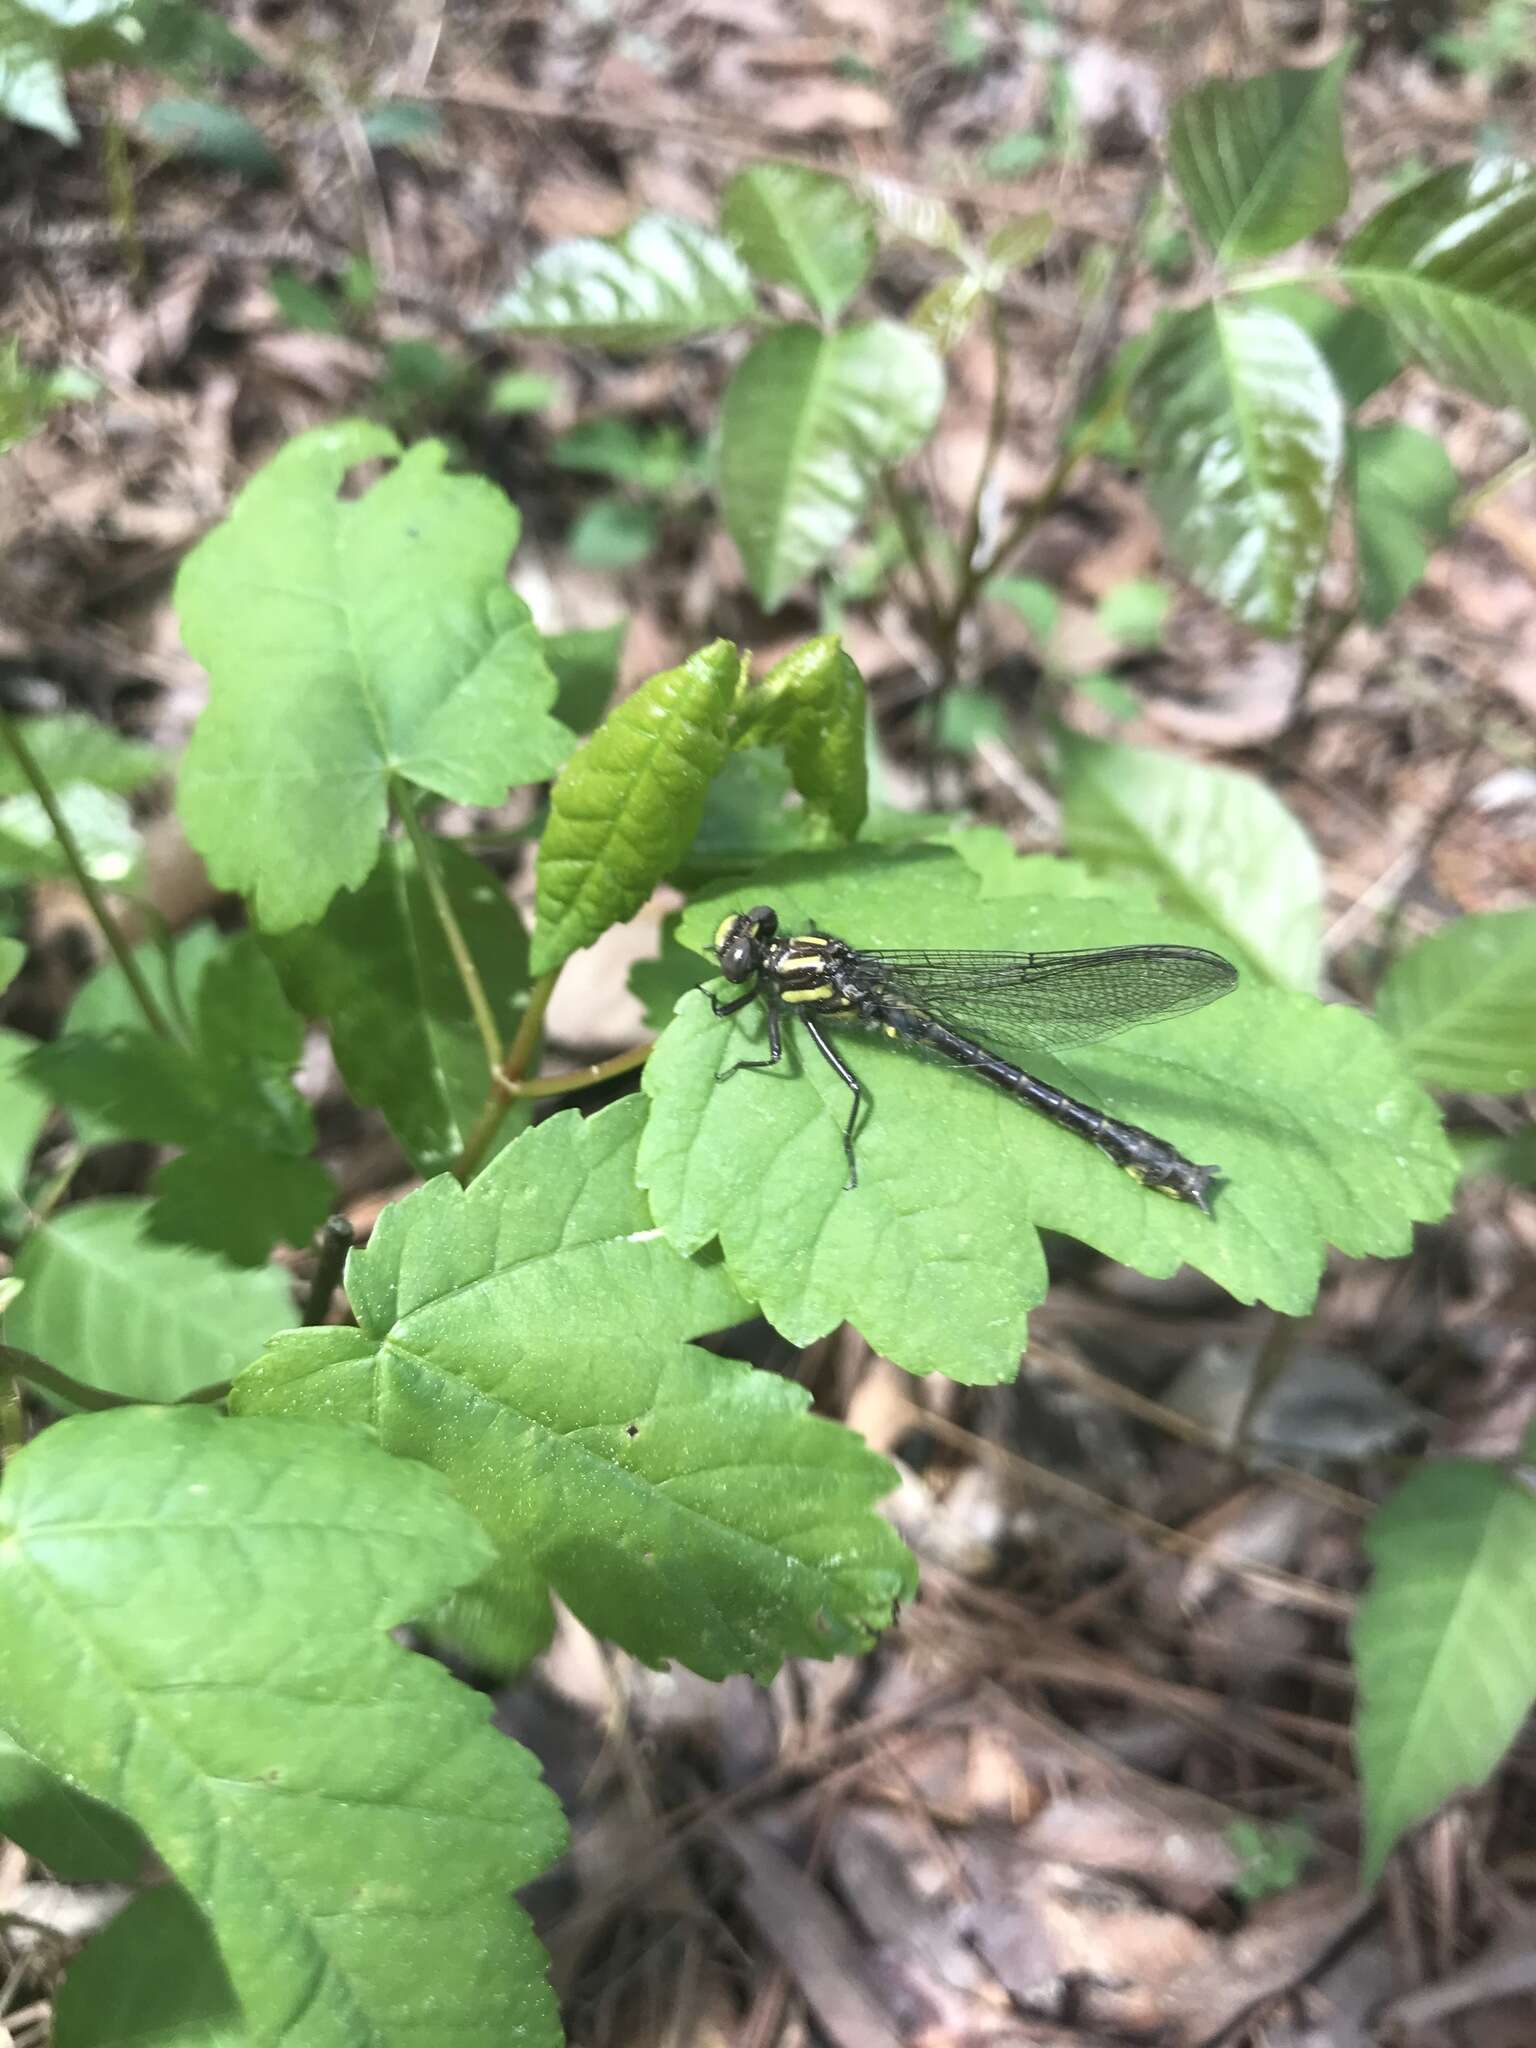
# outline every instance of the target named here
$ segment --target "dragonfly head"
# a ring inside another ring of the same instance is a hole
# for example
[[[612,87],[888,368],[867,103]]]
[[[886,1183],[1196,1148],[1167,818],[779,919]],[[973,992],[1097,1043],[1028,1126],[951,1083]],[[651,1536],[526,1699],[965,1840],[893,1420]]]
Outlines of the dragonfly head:
[[[723,921],[715,936],[714,947],[722,975],[733,984],[744,983],[763,966],[766,952],[778,933],[778,917],[770,906],[760,905],[745,912],[734,914]]]

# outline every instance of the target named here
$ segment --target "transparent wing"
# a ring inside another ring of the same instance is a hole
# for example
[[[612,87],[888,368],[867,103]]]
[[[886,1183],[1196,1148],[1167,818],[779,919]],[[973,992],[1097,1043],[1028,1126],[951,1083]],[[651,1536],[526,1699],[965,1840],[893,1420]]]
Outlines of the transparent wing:
[[[1095,1042],[1134,1027],[1204,1006],[1230,993],[1238,983],[1237,969],[1220,955],[1197,947],[1147,945],[1105,949],[1015,954],[972,951],[854,949],[854,958],[872,993],[885,996],[994,1043],[1009,1039],[1056,1050]]]

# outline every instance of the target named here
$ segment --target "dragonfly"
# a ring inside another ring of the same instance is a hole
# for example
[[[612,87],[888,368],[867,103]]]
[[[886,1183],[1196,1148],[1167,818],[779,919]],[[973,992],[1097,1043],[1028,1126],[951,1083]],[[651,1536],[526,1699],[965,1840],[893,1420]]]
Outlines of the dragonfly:
[[[743,1070],[777,1067],[783,1056],[783,1018],[794,1016],[852,1096],[843,1136],[850,1192],[858,1183],[854,1136],[865,1091],[823,1026],[862,1025],[977,1074],[1049,1121],[1087,1141],[1149,1190],[1193,1205],[1208,1215],[1219,1166],[1194,1163],[1161,1137],[1075,1099],[991,1049],[985,1039],[1054,1050],[1096,1042],[1134,1027],[1203,1007],[1231,993],[1239,979],[1233,963],[1206,948],[1157,944],[1033,953],[863,948],[815,929],[783,933],[774,907],[761,904],[728,916],[719,926],[712,946],[722,977],[742,993],[724,1001],[707,990],[716,1017],[730,1017],[756,1001],[766,1012],[768,1057],[737,1060],[716,1077],[722,1081]]]

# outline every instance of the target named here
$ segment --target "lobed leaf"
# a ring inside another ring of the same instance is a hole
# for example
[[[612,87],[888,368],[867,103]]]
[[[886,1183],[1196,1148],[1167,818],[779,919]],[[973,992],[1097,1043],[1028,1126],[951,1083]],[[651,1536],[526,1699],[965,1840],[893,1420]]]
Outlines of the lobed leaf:
[[[548,821],[538,852],[532,972],[541,976],[638,909],[656,884],[683,856],[697,829],[710,780],[724,762],[730,745],[730,720],[741,677],[741,657],[733,644],[720,639],[676,668],[653,677],[614,709],[563,770],[552,791]]]
[[[843,838],[854,838],[867,812],[866,705],[863,677],[835,634],[803,642],[740,699],[732,742],[737,747],[777,745],[783,750],[797,790],[811,806],[825,814]]]
[[[1378,1020],[1398,1044],[1411,1071],[1424,1083],[1440,1088],[1513,1093],[1536,1085],[1536,909],[1462,915],[1411,947],[1392,964],[1379,990],[1375,1007]]]
[[[1381,625],[1422,580],[1431,547],[1448,536],[1459,487],[1457,475],[1441,442],[1407,425],[1385,424],[1350,428],[1349,458],[1360,585],[1360,611],[1372,624]]]
[[[634,1097],[588,1119],[563,1113],[524,1135],[465,1190],[443,1177],[385,1211],[366,1250],[350,1255],[346,1282],[359,1327],[308,1331],[273,1345],[232,1391],[235,1410],[370,1423],[387,1450],[436,1465],[497,1545],[495,1567],[437,1614],[437,1626],[484,1661],[523,1662],[548,1640],[554,1592],[591,1628],[653,1665],[671,1656],[709,1677],[746,1670],[765,1681],[787,1655],[829,1656],[864,1647],[912,1582],[910,1562],[872,1502],[891,1485],[891,1469],[846,1431],[805,1414],[809,1398],[798,1386],[701,1351],[686,1340],[741,1318],[747,1310],[716,1262],[681,1258],[654,1227],[634,1179],[643,1104]]]
[[[855,531],[880,471],[907,457],[925,440],[936,422],[945,387],[942,363],[928,339],[891,321],[877,321],[826,334],[804,324],[777,328],[757,342],[735,370],[722,403],[720,485],[725,522],[741,554],[752,589],[765,610],[775,611],[796,583],[827,559]]]
[[[797,290],[826,321],[834,320],[864,282],[876,253],[875,219],[868,201],[842,178],[797,165],[767,163],[739,172],[727,185],[721,203],[721,226],[759,278]]]
[[[492,308],[489,326],[620,350],[643,350],[694,337],[752,317],[756,309],[749,275],[732,246],[714,232],[683,219],[658,214],[641,217],[613,239],[578,237],[552,244],[533,261],[520,283]]]
[[[1011,1378],[1047,1277],[1038,1230],[1063,1231],[1152,1276],[1193,1264],[1242,1301],[1265,1300],[1285,1313],[1303,1313],[1313,1300],[1329,1242],[1354,1256],[1407,1251],[1413,1221],[1445,1213],[1457,1170],[1432,1104],[1408,1078],[1385,1036],[1360,1014],[1262,985],[1251,976],[1225,1002],[1069,1054],[1021,1056],[1029,1072],[1222,1168],[1213,1217],[1145,1190],[1093,1148],[978,1079],[875,1033],[840,1032],[841,1045],[869,1094],[857,1141],[859,1186],[847,1193],[841,1136],[850,1097],[789,1018],[783,1068],[715,1079],[732,1060],[765,1055],[760,1015],[715,1019],[704,996],[685,998],[645,1067],[643,1086],[652,1104],[637,1169],[659,1224],[683,1252],[719,1239],[732,1279],[795,1344],[813,1341],[845,1317],[898,1365],[975,1382]],[[1045,889],[1031,866],[1028,895],[983,894],[964,862],[941,850],[859,851],[792,857],[693,904],[681,935],[703,955],[725,915],[753,902],[774,904],[786,930],[820,928],[862,945],[1047,950],[1161,941],[1221,945],[1221,934],[1083,894],[1072,863],[1062,889]]]
[[[1211,79],[1183,94],[1172,109],[1168,139],[1169,160],[1178,188],[1201,235],[1221,263],[1236,264],[1275,254],[1329,224],[1343,212],[1350,192],[1340,122],[1340,96],[1352,53],[1348,46],[1319,70],[1277,70],[1243,81]]]
[[[516,510],[486,481],[447,473],[443,444],[427,441],[404,453],[387,429],[356,421],[301,434],[242,490],[226,520],[187,557],[177,581],[177,603],[188,648],[210,672],[210,701],[187,750],[178,800],[184,824],[219,885],[245,892],[260,926],[276,932],[318,919],[339,889],[359,887],[374,867],[385,827],[392,776],[460,803],[497,805],[512,784],[544,779],[563,759],[572,737],[549,713],[557,689],[526,606],[506,585],[506,566],[520,532]],[[371,458],[400,459],[360,497],[339,494],[349,471]]]
[[[212,1927],[254,2041],[303,2041],[307,2048],[383,2048],[406,2037],[557,2044],[560,2035],[539,1948],[512,1894],[561,1848],[560,1816],[529,1755],[491,1728],[487,1701],[387,1635],[483,1569],[491,1548],[435,1474],[388,1459],[360,1434],[182,1409],[125,1411],[60,1422],[9,1464],[0,1515],[0,1636],[7,1642],[0,1720],[45,1765],[136,1820]]]
[[[1344,412],[1339,393],[1317,348],[1292,320],[1264,308],[1220,302],[1166,319],[1136,371],[1127,400],[1147,471],[1147,489],[1171,550],[1202,589],[1246,623],[1277,636],[1296,630],[1310,606],[1327,548],[1332,509],[1344,455]]]
[[[1430,175],[1385,205],[1350,240],[1339,258],[1339,274],[1355,298],[1386,321],[1403,347],[1444,381],[1493,406],[1515,406],[1536,426],[1536,269],[1530,254],[1536,239],[1536,167],[1514,159],[1491,158],[1455,165]]]

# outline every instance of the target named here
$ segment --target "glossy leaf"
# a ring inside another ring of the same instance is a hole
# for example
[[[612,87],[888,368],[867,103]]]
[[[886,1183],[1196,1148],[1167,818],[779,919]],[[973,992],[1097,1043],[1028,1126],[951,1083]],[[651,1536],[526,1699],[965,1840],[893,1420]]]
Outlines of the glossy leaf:
[[[750,278],[735,250],[720,236],[689,221],[658,214],[642,217],[613,239],[580,237],[554,243],[537,257],[514,290],[499,300],[487,323],[493,327],[620,350],[642,350],[690,338],[750,318],[756,309]]]
[[[764,163],[738,173],[726,187],[721,204],[721,225],[757,277],[795,289],[826,321],[834,320],[866,279],[876,250],[874,216],[867,201],[845,179],[797,165]]]
[[[740,699],[732,742],[738,747],[776,745],[782,748],[796,787],[808,804],[825,814],[843,838],[855,837],[867,811],[865,688],[857,667],[834,634],[803,642]]]
[[[1219,936],[1216,947],[1279,987],[1315,992],[1321,967],[1322,870],[1316,852],[1304,830],[1265,785],[1248,775],[1162,752],[1063,735],[1064,825],[1068,850],[1111,882],[1131,878],[1148,881],[1175,914],[1197,918]]]
[[[1320,70],[1277,70],[1244,81],[1210,79],[1182,95],[1171,113],[1168,142],[1169,159],[1178,188],[1203,239],[1222,263],[1235,264],[1274,254],[1326,226],[1344,210],[1350,193],[1340,123],[1340,94],[1352,52],[1347,47]]]
[[[254,2048],[208,1922],[185,1891],[175,1884],[161,1884],[132,1900],[74,1956],[54,2003],[52,2048]]]
[[[549,819],[539,848],[532,972],[541,975],[638,909],[655,885],[682,857],[699,822],[708,785],[729,750],[731,714],[739,683],[742,659],[734,646],[722,639],[693,655],[682,666],[653,677],[617,706],[561,773],[552,792]]]
[[[373,869],[385,827],[391,776],[463,804],[498,805],[511,785],[546,778],[566,755],[572,736],[549,715],[557,688],[526,606],[506,586],[506,566],[520,530],[516,510],[487,481],[447,472],[443,445],[425,442],[407,451],[382,427],[355,421],[298,436],[243,489],[229,515],[183,562],[176,600],[188,647],[210,672],[210,700],[186,754],[178,802],[188,832],[220,886],[245,892],[260,926],[275,932],[318,919],[339,888],[356,888]],[[398,456],[398,462],[359,497],[338,495],[348,472],[367,460]]]
[[[1220,1163],[1214,1217],[1145,1190],[1092,1147],[977,1078],[873,1033],[841,1031],[839,1043],[870,1097],[857,1138],[859,1186],[846,1193],[842,1134],[850,1098],[790,1017],[783,1069],[715,1078],[734,1059],[766,1056],[760,1011],[716,1019],[703,995],[684,999],[643,1072],[651,1107],[638,1165],[657,1221],[682,1251],[719,1240],[734,1281],[793,1343],[807,1343],[849,1318],[877,1350],[911,1371],[941,1371],[968,1383],[1011,1378],[1047,1277],[1037,1231],[1063,1231],[1152,1276],[1194,1265],[1241,1301],[1263,1300],[1291,1315],[1311,1307],[1330,1242],[1352,1255],[1405,1253],[1413,1221],[1445,1213],[1457,1172],[1433,1105],[1407,1076],[1385,1035],[1357,1012],[1265,986],[1250,974],[1236,993],[1204,1010],[1051,1058],[1022,1051],[1026,1068],[1082,1100],[1154,1131],[1195,1161]],[[1030,893],[983,899],[974,876],[951,853],[861,850],[790,858],[691,904],[681,932],[703,957],[724,915],[753,902],[775,905],[788,931],[814,926],[862,944],[1051,950],[1158,941],[1222,945],[1209,928],[1135,911],[1106,883],[1099,897],[1075,863],[1026,865]],[[1038,868],[1064,865],[1078,893],[1040,887]]]
[[[36,1227],[17,1256],[16,1271],[27,1286],[7,1313],[7,1339],[89,1386],[142,1400],[169,1402],[231,1376],[253,1358],[270,1336],[298,1321],[287,1277],[274,1266],[244,1271],[202,1251],[159,1243],[147,1234],[150,1204],[134,1197],[76,1203]]]
[[[1441,442],[1413,428],[1395,423],[1350,430],[1349,455],[1359,571],[1361,612],[1370,623],[1381,625],[1422,580],[1431,547],[1448,536],[1460,483]]]
[[[0,1637],[8,1644],[0,1711],[14,1736],[51,1768],[135,1819],[211,1925],[254,2041],[343,2048],[408,2039],[506,2040],[552,2048],[561,2038],[540,1949],[513,1895],[563,1846],[560,1816],[529,1755],[492,1728],[486,1700],[388,1636],[486,1567],[491,1547],[435,1474],[391,1459],[359,1433],[181,1409],[125,1411],[65,1421],[42,1434],[9,1464],[0,1516]]]
[[[324,1022],[349,1092],[358,1103],[379,1109],[420,1173],[440,1172],[457,1158],[490,1085],[485,1052],[453,957],[408,842],[388,841],[378,865],[360,890],[339,895],[319,924],[269,940],[268,947],[290,998],[304,1015]],[[528,982],[528,944],[521,922],[499,879],[450,841],[438,841],[435,851],[441,879],[505,1043],[511,1039]]]
[[[1536,424],[1536,269],[1530,254],[1536,235],[1536,167],[1516,160],[1484,159],[1439,170],[1387,203],[1347,244],[1339,260],[1339,273],[1353,295],[1387,322],[1403,347],[1446,382],[1494,406],[1515,406]]]
[[[826,334],[804,325],[777,328],[759,341],[737,367],[723,400],[720,483],[725,520],[742,557],[754,593],[766,610],[776,610],[796,583],[827,559],[855,531],[880,471],[906,458],[926,439],[936,421],[944,390],[943,366],[929,341],[894,322],[879,321]]]
[[[496,1566],[436,1617],[445,1634],[496,1666],[525,1660],[548,1639],[553,1592],[593,1630],[654,1665],[671,1656],[709,1677],[745,1670],[765,1681],[787,1655],[828,1656],[865,1647],[912,1581],[910,1562],[872,1502],[891,1485],[892,1471],[846,1430],[807,1415],[808,1397],[797,1385],[701,1351],[687,1341],[747,1313],[716,1261],[683,1260],[662,1239],[635,1184],[635,1150],[645,1106],[635,1097],[585,1120],[570,1111],[525,1134],[465,1190],[444,1176],[384,1212],[366,1249],[349,1256],[346,1284],[359,1327],[310,1331],[274,1345],[233,1390],[236,1410],[369,1423],[387,1450],[436,1464],[497,1545]]]
[[[1347,408],[1352,411],[1399,376],[1404,361],[1387,323],[1364,307],[1341,302],[1305,285],[1286,283],[1244,294],[1246,304],[1270,309],[1291,319],[1307,333],[1327,363]]]
[[[1168,317],[1139,367],[1128,400],[1146,468],[1146,485],[1170,549],[1200,587],[1246,623],[1276,636],[1295,632],[1306,616],[1326,554],[1332,508],[1344,459],[1344,417],[1341,399],[1321,355],[1296,323],[1270,310],[1223,303]]]
[[[1377,996],[1376,1014],[1419,1079],[1432,1087],[1510,1094],[1536,1085],[1536,909],[1462,915],[1408,949],[1390,967]]]
[[[1355,1622],[1353,1649],[1361,1686],[1355,1730],[1365,1804],[1364,1879],[1373,1883],[1396,1841],[1449,1797],[1484,1783],[1514,1739],[1536,1699],[1536,1496],[1527,1480],[1471,1459],[1444,1459],[1424,1465],[1377,1513],[1364,1538],[1375,1572]]]

